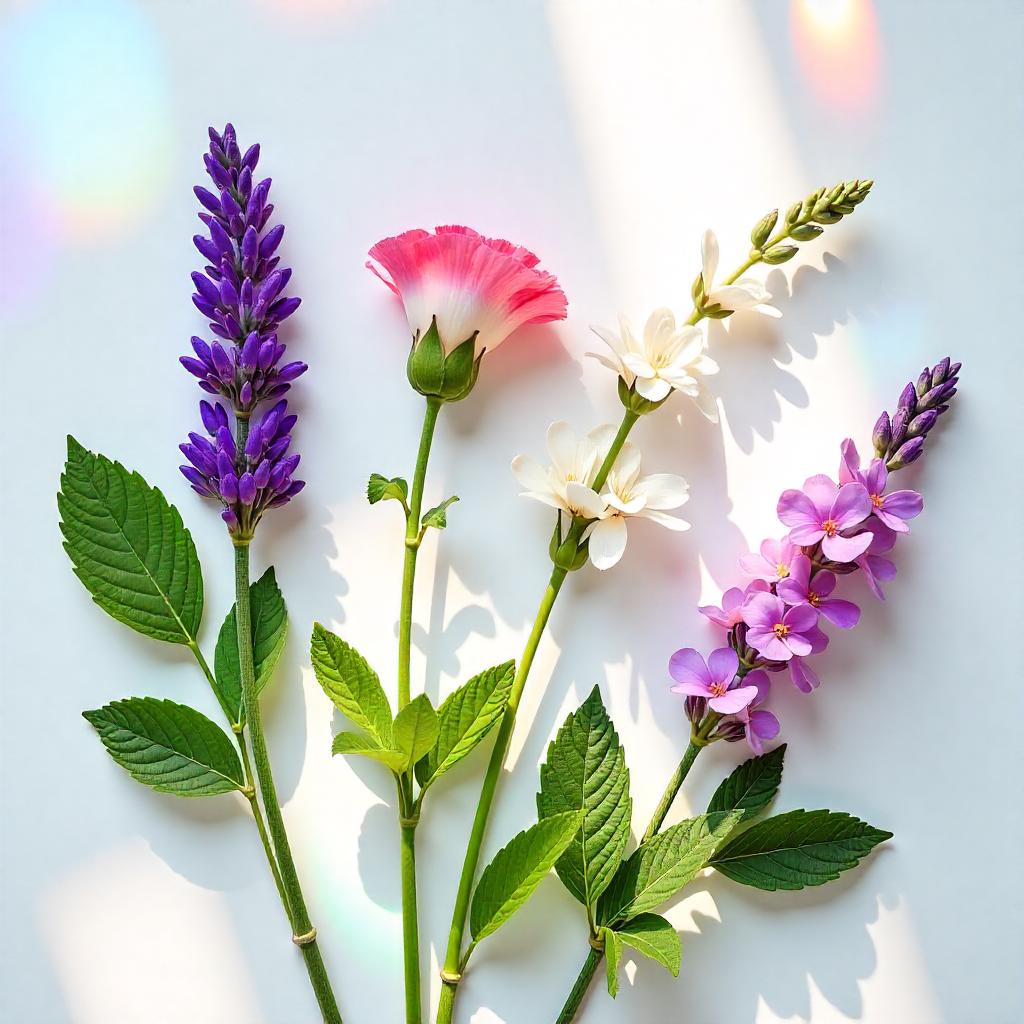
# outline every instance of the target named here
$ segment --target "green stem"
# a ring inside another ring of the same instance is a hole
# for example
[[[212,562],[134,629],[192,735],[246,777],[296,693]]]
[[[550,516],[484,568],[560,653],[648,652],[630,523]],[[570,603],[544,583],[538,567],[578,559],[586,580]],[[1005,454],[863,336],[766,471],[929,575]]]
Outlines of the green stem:
[[[519,663],[482,786],[460,879],[441,976],[444,983],[436,1024],[451,1024],[456,992],[467,958],[462,956],[466,919],[482,846],[498,783],[514,730],[517,711],[535,655],[553,607],[568,571],[555,566],[537,612],[535,620]],[[599,491],[606,481],[609,473],[639,415],[626,409],[616,435],[591,487]],[[576,519],[567,536],[580,540],[588,522],[584,520]]]
[[[556,1024],[571,1024],[579,1009],[593,979],[596,971],[603,957],[602,953],[592,947],[566,1000],[556,1020]]]
[[[411,775],[405,774],[397,778],[398,784],[401,842],[400,864],[401,869],[403,929],[403,944],[406,1020],[407,1024],[420,1024],[422,1016],[417,900],[415,838],[418,815],[414,806]]]
[[[293,859],[270,765],[256,688],[252,641],[249,570],[249,544],[248,540],[236,543],[234,550],[236,618],[242,701],[251,738],[255,769],[284,889],[294,941],[299,947],[325,1024],[341,1024],[342,1020],[318,945],[315,931],[310,920]],[[244,450],[249,421],[240,418],[237,422],[236,443],[239,451]]]
[[[443,403],[438,398],[427,397],[425,412],[406,521],[405,547],[399,627],[398,700],[399,711],[410,702],[412,606],[417,557],[421,541],[420,524],[423,490],[432,439],[438,415]]]

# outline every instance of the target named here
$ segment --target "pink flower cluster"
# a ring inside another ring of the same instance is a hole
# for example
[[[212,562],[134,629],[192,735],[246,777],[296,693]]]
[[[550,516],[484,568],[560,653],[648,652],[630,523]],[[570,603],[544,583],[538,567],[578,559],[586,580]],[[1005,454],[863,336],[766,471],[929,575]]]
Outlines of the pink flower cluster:
[[[673,653],[669,666],[674,691],[687,696],[687,714],[696,725],[704,721],[709,708],[715,718],[707,739],[746,740],[757,754],[780,730],[778,718],[763,707],[770,691],[770,673],[787,671],[796,688],[808,694],[820,684],[819,676],[806,659],[825,650],[830,639],[821,627],[824,621],[845,630],[857,626],[861,609],[853,602],[834,596],[839,577],[861,570],[876,597],[885,599],[879,583],[893,579],[897,568],[885,555],[894,545],[898,535],[909,533],[907,522],[922,512],[922,497],[913,490],[887,490],[889,472],[884,458],[873,458],[863,470],[855,444],[848,439],[842,443],[838,482],[823,474],[808,478],[801,489],[784,490],[777,505],[779,520],[790,529],[785,538],[763,540],[758,553],[745,554],[739,561],[750,582],[726,591],[719,606],[704,606],[699,609],[708,619],[727,630],[727,645],[714,650],[706,661],[698,651],[688,647]]]

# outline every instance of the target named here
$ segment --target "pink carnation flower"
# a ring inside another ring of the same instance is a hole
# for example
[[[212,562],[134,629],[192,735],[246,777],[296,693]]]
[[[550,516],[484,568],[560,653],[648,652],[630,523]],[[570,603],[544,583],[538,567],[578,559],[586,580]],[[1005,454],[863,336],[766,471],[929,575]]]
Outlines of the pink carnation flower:
[[[424,335],[435,316],[441,341],[446,355],[475,335],[475,356],[494,349],[520,326],[566,319],[567,301],[554,276],[537,268],[540,259],[528,250],[503,239],[490,239],[464,226],[440,226],[432,233],[418,228],[380,241],[370,249],[367,265],[402,301],[415,341]]]

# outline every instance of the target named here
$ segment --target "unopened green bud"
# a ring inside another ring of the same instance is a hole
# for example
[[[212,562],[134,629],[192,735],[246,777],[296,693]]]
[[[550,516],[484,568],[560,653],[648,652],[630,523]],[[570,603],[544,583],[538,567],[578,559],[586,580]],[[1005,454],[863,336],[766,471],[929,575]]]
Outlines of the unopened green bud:
[[[691,295],[694,307],[700,311],[704,303],[706,294],[705,291],[705,286],[702,274],[698,274],[691,287]]]
[[[812,219],[819,224],[831,224],[836,223],[842,219],[843,214],[841,213],[826,210],[814,214]]]
[[[787,225],[796,223],[800,215],[802,207],[802,203],[798,201],[789,208],[786,214],[786,221]]]
[[[625,380],[620,376],[618,380],[618,395],[625,408],[637,415],[645,415],[657,409],[666,401],[669,396],[656,402],[643,398],[636,390],[634,385],[627,386]],[[715,316],[711,312],[704,315]]]
[[[425,334],[414,344],[407,363],[407,376],[412,387],[425,396],[439,398],[447,402],[459,401],[469,394],[476,382],[479,371],[480,358],[475,355],[476,335],[471,336],[446,355],[439,335],[435,316]]]
[[[778,220],[778,209],[772,211],[758,222],[751,233],[751,241],[754,248],[760,250],[768,239],[773,231]]]
[[[797,241],[804,242],[812,240],[824,232],[822,227],[812,224],[806,224],[804,225],[796,225],[790,231],[790,237]]]
[[[763,255],[764,262],[770,265],[776,265],[784,263],[791,259],[798,251],[797,246],[785,245],[779,245],[768,249]]]

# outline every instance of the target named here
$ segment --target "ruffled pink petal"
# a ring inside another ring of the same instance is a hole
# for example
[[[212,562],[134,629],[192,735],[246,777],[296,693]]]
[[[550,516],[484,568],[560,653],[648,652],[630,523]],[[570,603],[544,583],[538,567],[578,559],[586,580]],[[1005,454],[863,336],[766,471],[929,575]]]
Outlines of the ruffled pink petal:
[[[850,537],[844,537],[839,535],[822,537],[822,549],[827,558],[833,561],[844,563],[854,562],[858,557],[866,551],[871,542],[871,534],[865,533]]]
[[[750,553],[739,556],[739,564],[744,573],[759,580],[774,581],[777,577],[775,564],[771,564],[761,556]]]
[[[707,665],[712,681],[723,683],[729,683],[736,674],[739,666],[738,656],[732,648],[724,647],[715,650],[709,655]]]
[[[722,714],[734,714],[744,708],[757,697],[757,687],[749,686],[742,686],[728,691],[724,695],[710,698],[707,703],[714,710]]]
[[[820,654],[827,648],[829,641],[829,636],[818,626],[816,625],[805,632],[804,635],[811,645],[811,654]]]
[[[691,648],[679,649],[671,656],[669,664],[669,674],[677,682],[683,684],[693,684],[702,685],[705,691],[712,681],[707,665],[699,652]]]
[[[794,556],[789,566],[789,579],[797,583],[805,590],[809,582],[811,573],[812,565],[810,560],[804,553],[799,553]]]
[[[849,629],[855,627],[859,621],[860,615],[860,609],[855,603],[840,599],[821,600],[818,607],[822,615],[838,627],[844,629]]]
[[[875,507],[872,514],[887,527],[895,533],[900,534],[910,534],[910,528],[901,518],[888,512],[884,507]]]
[[[781,640],[793,656],[805,656],[812,653],[812,645],[804,636],[798,633],[791,633]]]

